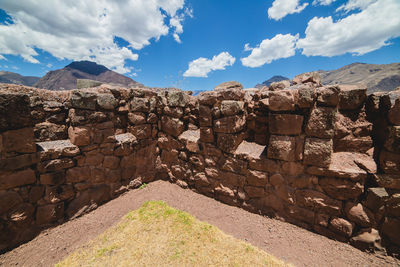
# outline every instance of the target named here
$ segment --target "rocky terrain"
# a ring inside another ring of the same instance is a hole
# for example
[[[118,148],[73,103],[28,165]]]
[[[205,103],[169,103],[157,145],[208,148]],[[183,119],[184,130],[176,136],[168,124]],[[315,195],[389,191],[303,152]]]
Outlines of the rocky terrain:
[[[0,84],[0,203],[7,203],[0,206],[0,250],[6,250],[30,239],[43,229],[79,216],[116,197],[128,190],[159,179],[166,180],[217,200],[252,212],[277,218],[336,240],[347,242],[360,249],[399,255],[400,247],[400,90],[367,95],[367,87],[360,85],[343,85],[323,86],[318,73],[306,73],[295,77],[292,81],[277,82],[261,89],[242,90],[242,85],[236,82],[223,83],[211,91],[204,92],[195,97],[178,90],[154,90],[103,85],[93,88],[58,92],[5,84]]]
[[[77,88],[77,80],[91,80],[96,81],[102,83],[106,83],[120,85],[125,87],[129,87],[134,86],[139,84],[137,82],[125,76],[115,72],[108,69],[104,66],[88,61],[79,61],[77,62],[73,62],[65,67],[65,68],[49,72],[37,82],[34,86],[40,88],[51,90],[68,90]]]
[[[285,80],[289,80],[289,78],[283,76],[277,75],[274,76],[269,79],[265,81],[260,84],[255,85],[255,88],[259,88],[260,89],[265,86],[268,87],[271,83],[275,82],[279,82]]]
[[[0,71],[0,83],[18,84],[21,85],[32,86],[41,79],[39,78],[41,77],[29,76],[23,76],[17,73],[5,71]]]
[[[386,64],[376,64],[354,63],[335,70],[327,71],[319,71],[323,84],[347,84],[364,83],[368,89],[368,93],[383,91],[391,91],[400,86],[400,63]]]

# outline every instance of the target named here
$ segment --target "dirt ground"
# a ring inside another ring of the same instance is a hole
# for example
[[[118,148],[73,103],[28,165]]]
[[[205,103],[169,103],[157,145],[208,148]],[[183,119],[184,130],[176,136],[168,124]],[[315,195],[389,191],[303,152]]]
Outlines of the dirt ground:
[[[298,266],[400,266],[400,262],[392,257],[369,254],[358,250],[350,245],[334,241],[287,223],[250,213],[238,208],[226,205],[187,189],[183,189],[176,185],[163,181],[158,181],[150,184],[145,188],[131,191],[105,204],[94,211],[79,218],[43,232],[33,240],[7,253],[0,255],[0,266],[49,266],[53,265],[76,249],[83,246],[89,241],[117,222],[127,213],[138,208],[147,200],[163,200],[171,206],[189,213],[200,219],[216,226],[226,233],[240,239],[245,240],[279,258]]]

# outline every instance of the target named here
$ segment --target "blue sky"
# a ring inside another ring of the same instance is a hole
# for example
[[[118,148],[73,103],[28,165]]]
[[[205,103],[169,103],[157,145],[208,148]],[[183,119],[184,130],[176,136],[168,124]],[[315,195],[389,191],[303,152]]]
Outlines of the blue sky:
[[[61,68],[75,60],[90,59],[126,75],[143,84],[154,87],[177,87],[188,90],[209,90],[224,81],[237,80],[247,87],[252,87],[276,74],[291,78],[300,73],[319,69],[330,70],[355,62],[382,64],[400,62],[400,0],[312,0],[308,1],[294,0],[149,0],[96,1],[28,0],[24,1],[2,0],[0,15],[0,70],[7,70],[25,75],[42,76],[48,71]]]

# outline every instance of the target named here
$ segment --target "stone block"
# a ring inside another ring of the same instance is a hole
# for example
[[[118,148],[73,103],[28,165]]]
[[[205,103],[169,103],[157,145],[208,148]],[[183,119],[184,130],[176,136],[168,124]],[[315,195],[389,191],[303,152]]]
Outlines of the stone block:
[[[81,146],[86,146],[90,144],[91,142],[90,134],[90,130],[86,127],[78,127],[70,126],[68,130],[68,135],[70,140],[74,145]]]
[[[214,142],[214,134],[212,128],[206,127],[200,127],[200,138],[201,142],[212,143]]]
[[[334,126],[335,122],[336,112],[334,108],[326,107],[315,107],[311,112],[310,116],[305,129],[305,133],[309,136],[320,138],[332,138],[334,135]]]
[[[76,183],[89,180],[91,175],[89,167],[75,167],[67,170],[66,175],[66,182],[69,183]]]
[[[66,176],[64,171],[60,171],[56,172],[43,174],[40,175],[40,183],[44,185],[57,185],[61,184],[65,182],[65,178]]]
[[[148,113],[150,110],[149,104],[149,100],[146,98],[134,97],[130,104],[130,107],[132,111],[137,112],[143,112]]]
[[[230,134],[218,133],[217,136],[217,144],[218,148],[225,152],[230,153],[234,153],[235,151],[239,145],[243,140],[243,134]]]
[[[353,110],[358,109],[362,106],[363,106],[365,101],[367,97],[367,90],[366,86],[362,85],[339,85],[340,90],[339,99],[339,109],[344,110]]]
[[[142,124],[146,123],[146,117],[145,113],[139,112],[136,112],[132,113],[128,113],[128,119],[131,124],[135,125]]]
[[[167,116],[163,116],[161,119],[162,131],[164,131],[166,133],[175,137],[178,137],[184,130],[184,124],[181,120]]]
[[[36,148],[34,136],[34,132],[33,128],[22,128],[22,129],[6,131],[7,132],[2,133],[2,139],[3,146],[1,150],[6,153],[16,152],[19,153],[31,153],[36,152]]]
[[[62,158],[60,159],[56,159],[39,163],[37,168],[41,173],[52,172],[60,171],[61,170],[70,168],[75,166],[75,165],[74,161],[70,158]]]
[[[309,85],[300,85],[298,88],[298,106],[301,108],[309,108],[313,106],[316,96],[316,92],[315,88]]]
[[[273,111],[291,111],[295,110],[295,106],[297,97],[297,90],[279,90],[281,91],[276,91],[270,92],[269,97],[269,109]]]
[[[23,154],[18,156],[7,158],[0,158],[0,170],[7,171],[11,171],[24,168],[29,167],[34,164],[36,164],[39,160],[39,154],[37,153],[33,153],[31,154]]]
[[[51,224],[56,222],[60,219],[63,219],[64,215],[64,203],[62,202],[57,204],[52,204],[38,207],[36,213],[36,224],[39,225],[46,225]]]
[[[249,198],[261,198],[265,196],[265,189],[261,187],[249,186],[245,186],[244,189],[247,194],[248,194]]]
[[[10,222],[15,226],[19,228],[26,228],[30,225],[33,220],[33,215],[35,210],[32,204],[28,203],[21,203],[10,211],[7,217]]]
[[[34,123],[32,115],[31,116],[30,99],[27,94],[17,93],[7,93],[2,91],[0,98],[0,132],[28,127],[32,127]]]
[[[178,140],[185,145],[186,149],[190,152],[195,153],[199,153],[200,151],[198,143],[200,138],[200,130],[189,130],[184,132],[178,137]]]
[[[273,159],[277,159],[287,161],[295,161],[296,159],[295,155],[296,143],[296,139],[295,137],[285,136],[271,135],[270,137],[268,149],[268,157]]]
[[[332,215],[340,215],[341,213],[342,205],[341,201],[335,200],[320,192],[315,191],[311,190],[296,190],[296,203],[301,206],[311,209],[314,211]]]
[[[223,116],[231,116],[243,113],[244,111],[244,102],[242,101],[225,100],[221,102],[221,112]]]
[[[321,85],[321,78],[318,72],[306,72],[308,73],[303,73],[298,75],[294,77],[292,82],[296,85],[297,84],[313,83],[317,85]]]
[[[399,232],[400,226],[400,220],[396,218],[385,217],[384,222],[383,221],[381,228],[381,232],[392,242],[398,246],[400,246],[400,230]]]
[[[26,185],[35,183],[36,181],[36,177],[35,172],[31,169],[25,169],[27,170],[23,170],[11,173],[4,173],[0,175],[0,190],[4,190],[13,188]]]
[[[306,138],[304,148],[304,158],[303,162],[307,165],[312,165],[322,167],[328,167],[331,161],[331,157],[333,150],[333,144],[332,140],[321,139],[315,138]]]
[[[73,108],[82,109],[95,110],[96,108],[96,100],[97,96],[95,93],[84,91],[78,90],[74,90],[71,95],[70,97],[70,101],[71,105]]]
[[[48,122],[42,122],[44,123],[39,123],[35,125],[34,130],[34,135],[37,141],[49,141],[54,140],[67,139],[68,137],[67,128],[66,126]]]
[[[111,94],[97,94],[97,102],[98,106],[102,109],[109,110],[113,110],[118,106],[118,102],[116,98]]]
[[[385,173],[390,174],[399,174],[400,172],[400,154],[394,153],[384,150],[382,150],[379,157],[380,162],[380,166]]]
[[[364,191],[364,186],[362,183],[353,181],[348,179],[339,179],[328,177],[323,177],[325,178],[320,178],[319,183],[321,187],[327,194],[333,198],[341,200],[357,199]]]
[[[0,209],[0,216],[6,213],[13,208],[22,203],[22,199],[17,192],[13,191],[0,191],[0,204],[1,202]]]
[[[388,115],[389,121],[393,124],[397,126],[400,126],[400,97],[398,97],[395,101],[394,105],[390,108]]]
[[[344,209],[348,219],[353,222],[362,227],[370,227],[374,225],[375,225],[375,223],[374,214],[360,203],[357,203],[347,202]]]
[[[152,129],[151,124],[141,124],[143,125],[138,125],[131,127],[129,127],[129,132],[133,134],[138,140],[150,138]]]
[[[339,92],[340,90],[338,86],[328,86],[326,87],[322,87],[318,88],[317,92],[318,94],[317,101],[319,105],[326,106],[330,106],[335,107],[338,105],[339,101]]]
[[[336,217],[332,218],[330,222],[329,229],[341,235],[346,237],[350,237],[352,234],[354,227],[354,225],[348,221],[342,218],[341,218]]]
[[[224,159],[220,159],[219,163],[221,164],[221,168],[222,170],[231,172],[239,174],[246,174],[247,168],[247,162],[233,157],[228,157]]]
[[[269,130],[271,134],[288,135],[297,135],[301,134],[302,130],[303,120],[303,116],[299,115],[287,114],[270,114],[269,119]]]
[[[218,119],[214,120],[214,129],[213,127],[214,132],[221,133],[237,133],[243,130],[244,130],[246,124],[246,120],[245,116],[240,116],[236,115],[234,116],[225,117]]]
[[[357,248],[361,250],[374,251],[382,251],[381,240],[379,233],[376,229],[372,228],[364,228],[366,229],[361,229],[357,234],[350,239],[350,244]]]
[[[381,187],[378,187],[374,188],[368,188],[367,192],[367,196],[364,202],[363,203],[370,209],[374,212],[378,211],[380,207],[384,206],[385,202],[389,197],[389,196],[385,188]]]
[[[384,145],[387,150],[394,153],[400,154],[400,126],[392,126],[388,128],[389,134],[386,140]]]
[[[173,91],[169,91],[166,97],[168,102],[168,105],[172,107],[184,107],[188,104],[190,100],[190,96],[185,92],[176,90],[177,91],[171,90]]]
[[[247,181],[248,185],[260,187],[265,187],[268,182],[268,173],[254,170],[248,170],[247,173]]]
[[[113,156],[105,156],[103,162],[103,166],[104,168],[113,169],[117,169],[119,167],[119,163],[120,161],[119,157]]]

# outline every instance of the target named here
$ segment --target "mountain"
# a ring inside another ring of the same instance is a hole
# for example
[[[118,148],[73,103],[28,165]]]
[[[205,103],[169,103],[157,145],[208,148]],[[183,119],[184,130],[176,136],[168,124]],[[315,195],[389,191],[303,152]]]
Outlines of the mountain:
[[[254,87],[257,88],[262,88],[264,86],[268,86],[272,83],[274,82],[278,82],[284,80],[289,80],[289,78],[282,76],[278,75],[276,75],[274,76],[260,84],[258,84]]]
[[[368,89],[368,93],[379,91],[389,91],[393,90],[400,85],[400,63],[384,64],[374,64],[356,63],[345,66],[336,70],[326,71],[319,71],[323,84],[343,84],[364,83]]]
[[[36,82],[40,80],[40,77],[30,76],[23,76],[17,73],[10,72],[6,71],[0,71],[0,83],[21,84],[19,85],[33,86]]]
[[[104,66],[90,61],[75,61],[68,65],[62,69],[57,70],[49,72],[36,83],[35,87],[52,90],[68,90],[77,88],[77,79],[85,79],[97,81],[105,83],[117,84],[126,87],[128,87],[139,84],[137,82],[125,76],[110,70]]]

